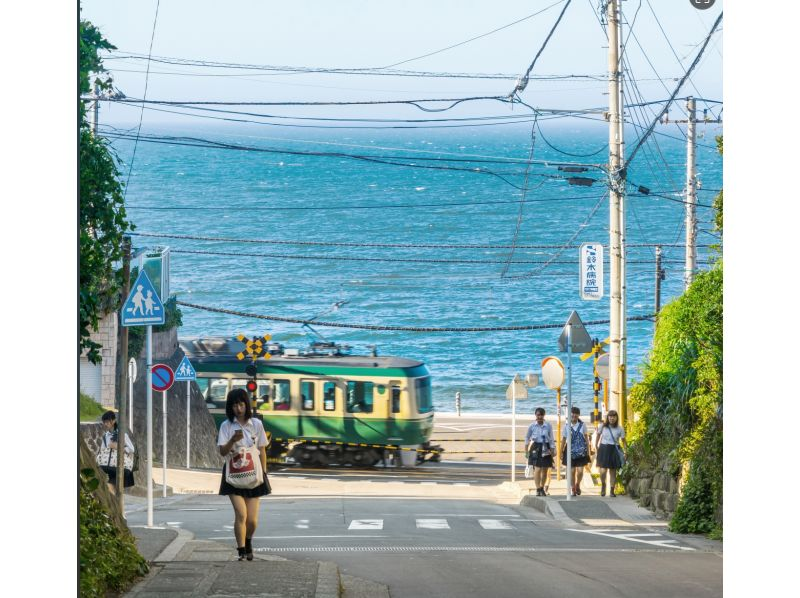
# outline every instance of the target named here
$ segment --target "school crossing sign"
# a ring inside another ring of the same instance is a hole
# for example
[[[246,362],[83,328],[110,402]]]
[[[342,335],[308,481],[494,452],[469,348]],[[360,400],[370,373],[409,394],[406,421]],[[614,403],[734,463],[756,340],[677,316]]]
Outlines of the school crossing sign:
[[[175,371],[175,381],[191,381],[196,380],[196,372],[195,370],[186,356],[185,355]]]
[[[165,310],[159,296],[144,270],[142,270],[136,280],[127,299],[122,307],[121,322],[123,326],[133,326],[160,325],[165,323]]]

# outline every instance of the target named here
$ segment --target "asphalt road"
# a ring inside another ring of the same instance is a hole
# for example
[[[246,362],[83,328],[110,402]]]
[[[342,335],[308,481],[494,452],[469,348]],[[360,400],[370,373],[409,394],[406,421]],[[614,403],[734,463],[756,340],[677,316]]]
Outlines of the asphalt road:
[[[555,521],[533,509],[478,500],[395,497],[338,497],[272,497],[262,500],[261,521],[253,543],[256,550],[292,558],[337,562],[342,572],[389,585],[392,597],[449,596],[587,596],[715,596],[722,596],[722,555],[703,551],[664,530],[628,526],[598,528]],[[230,543],[233,551],[232,512],[227,498],[214,495],[184,495],[156,501],[155,518],[164,525],[191,531],[198,538]],[[128,501],[128,525],[144,525],[146,518],[141,502]]]

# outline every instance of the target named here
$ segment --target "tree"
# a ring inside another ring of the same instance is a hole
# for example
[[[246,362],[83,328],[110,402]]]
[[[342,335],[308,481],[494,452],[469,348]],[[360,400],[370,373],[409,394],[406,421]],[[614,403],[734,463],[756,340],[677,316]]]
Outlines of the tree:
[[[92,132],[87,119],[87,101],[79,99],[80,129],[79,173],[80,232],[79,255],[80,286],[79,307],[79,352],[87,351],[89,362],[98,363],[101,359],[100,344],[90,339],[91,330],[97,330],[99,320],[103,314],[116,310],[120,300],[121,274],[115,270],[114,263],[121,259],[123,235],[134,228],[127,219],[117,165],[118,159],[111,151],[106,141]],[[102,35],[98,28],[86,20],[81,20],[79,27],[79,90],[82,95],[88,94],[95,85],[101,90],[111,90],[112,78],[105,72],[100,55],[101,50],[116,49]]]

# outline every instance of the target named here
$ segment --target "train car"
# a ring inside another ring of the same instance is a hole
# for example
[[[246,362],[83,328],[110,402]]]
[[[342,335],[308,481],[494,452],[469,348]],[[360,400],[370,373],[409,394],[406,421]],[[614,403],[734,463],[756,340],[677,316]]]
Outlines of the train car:
[[[392,356],[350,355],[342,345],[316,342],[308,350],[288,349],[277,343],[266,345],[271,358],[257,360],[257,390],[253,395],[256,412],[273,439],[270,449],[270,456],[286,454],[301,464],[325,465],[334,463],[372,465],[386,456],[386,450],[407,449],[398,451],[406,465],[418,460],[414,449],[427,449],[433,426],[433,409],[430,374],[423,362]],[[245,388],[251,377],[244,372],[253,362],[248,358],[240,360],[236,357],[245,347],[237,339],[209,338],[181,342],[181,347],[196,370],[198,383],[218,427],[225,417],[226,393],[235,388]]]

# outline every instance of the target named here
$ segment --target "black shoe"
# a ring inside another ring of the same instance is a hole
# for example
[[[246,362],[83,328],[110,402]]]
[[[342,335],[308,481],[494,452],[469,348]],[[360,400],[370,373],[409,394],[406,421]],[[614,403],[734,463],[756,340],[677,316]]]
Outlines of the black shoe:
[[[613,489],[609,491],[611,492],[609,493],[610,497],[616,497],[616,495]]]
[[[252,545],[252,540],[248,538],[246,538],[245,547],[246,560],[251,561],[254,559]]]
[[[537,488],[536,496],[545,496],[543,488]]]
[[[238,561],[243,561],[246,557],[246,549],[243,547],[237,547],[238,557]]]

